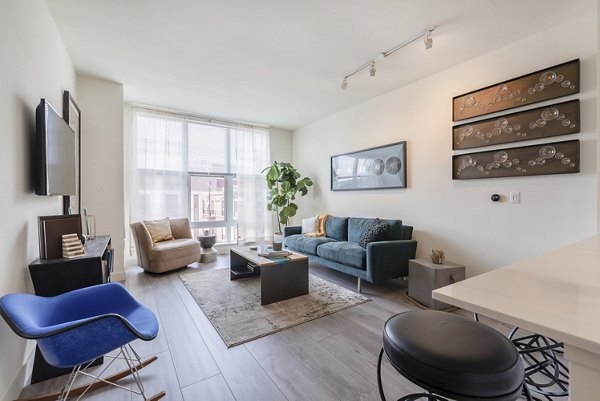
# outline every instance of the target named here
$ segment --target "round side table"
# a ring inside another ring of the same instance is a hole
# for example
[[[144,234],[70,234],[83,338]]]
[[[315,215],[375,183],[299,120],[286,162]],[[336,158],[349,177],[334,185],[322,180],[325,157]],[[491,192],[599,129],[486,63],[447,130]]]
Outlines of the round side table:
[[[213,247],[216,242],[216,235],[202,235],[197,237],[197,238],[200,243],[201,249],[201,253],[199,263],[211,263],[217,261],[217,251]]]

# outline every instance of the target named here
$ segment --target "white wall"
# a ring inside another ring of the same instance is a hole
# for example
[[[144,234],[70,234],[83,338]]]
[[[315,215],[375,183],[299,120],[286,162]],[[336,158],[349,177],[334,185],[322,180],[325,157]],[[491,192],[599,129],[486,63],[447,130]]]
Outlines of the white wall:
[[[113,281],[121,281],[125,279],[124,268],[124,240],[125,236],[124,213],[124,173],[123,94],[123,84],[97,78],[78,76],[77,80],[78,92],[77,102],[81,109],[82,123],[81,137],[82,155],[82,207],[88,208],[88,213],[96,215],[96,235],[110,235],[115,251]]]
[[[0,187],[2,192],[0,199],[0,294],[32,291],[27,265],[39,257],[37,222],[37,216],[62,214],[62,197],[41,197],[35,195],[31,180],[33,153],[32,145],[35,135],[35,109],[41,98],[46,98],[62,116],[62,90],[75,91],[75,71],[45,3],[41,1],[3,1],[0,16],[0,134],[2,141],[0,152]],[[27,342],[17,337],[0,318],[0,400],[15,400],[25,381],[26,370],[24,365],[31,355],[34,348],[34,341]]]
[[[415,227],[419,257],[426,257],[432,248],[443,248],[449,260],[466,264],[468,276],[478,274],[595,234],[597,229],[596,114],[596,34],[596,13],[566,22],[550,30],[525,39],[336,114],[299,129],[293,135],[294,164],[302,173],[314,178],[316,185],[311,194],[301,201],[300,212],[303,216],[321,212],[342,216],[362,216],[398,218]],[[581,98],[581,134],[551,138],[547,141],[557,141],[577,138],[581,140],[581,173],[549,176],[452,181],[451,174],[452,140],[451,99],[456,95],[569,60],[581,58],[581,93],[571,98]],[[406,139],[408,150],[408,189],[340,192],[330,192],[330,155],[396,142]],[[510,191],[521,191],[521,204],[492,203],[489,195],[497,193],[507,196]],[[401,51],[393,57],[402,57]]]
[[[270,139],[271,157],[271,161],[286,162],[292,162],[293,157],[292,148],[292,132],[287,130],[271,127],[270,130]]]

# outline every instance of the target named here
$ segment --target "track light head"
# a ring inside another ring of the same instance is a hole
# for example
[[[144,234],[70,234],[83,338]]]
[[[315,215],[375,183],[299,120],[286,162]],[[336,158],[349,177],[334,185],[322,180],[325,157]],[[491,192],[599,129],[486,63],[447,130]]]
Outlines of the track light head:
[[[433,44],[433,40],[431,34],[432,30],[430,29],[428,29],[425,34],[424,39],[425,48],[427,49],[431,49]]]
[[[341,85],[339,86],[344,90],[346,90],[348,84],[347,83],[347,78],[344,78]]]
[[[375,62],[372,62],[371,65],[370,72],[370,76],[374,77],[376,75],[376,71]]]

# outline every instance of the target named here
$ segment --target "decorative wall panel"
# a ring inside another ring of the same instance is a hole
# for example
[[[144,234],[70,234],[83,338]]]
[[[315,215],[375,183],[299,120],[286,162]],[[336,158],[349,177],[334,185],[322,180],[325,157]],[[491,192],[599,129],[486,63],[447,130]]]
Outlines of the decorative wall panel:
[[[331,158],[331,191],[350,190],[382,189],[391,188],[406,188],[406,141],[396,143],[333,156]]]
[[[578,133],[580,129],[580,104],[578,99],[570,101],[510,114],[466,124],[458,125],[453,127],[453,150],[458,150],[541,138]]]
[[[453,98],[453,121],[457,121],[538,102],[578,93],[580,89],[580,63],[577,59],[525,75],[467,93]]]
[[[511,148],[453,156],[453,179],[469,179],[526,176],[572,173],[578,173],[580,169],[580,145],[579,140],[568,141],[535,145],[523,147]]]

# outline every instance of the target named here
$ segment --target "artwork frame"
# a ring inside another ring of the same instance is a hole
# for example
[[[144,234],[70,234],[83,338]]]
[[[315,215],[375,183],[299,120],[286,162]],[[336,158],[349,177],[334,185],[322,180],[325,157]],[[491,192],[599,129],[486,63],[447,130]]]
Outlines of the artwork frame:
[[[81,207],[81,111],[70,91],[66,90],[63,93],[63,119],[75,133],[76,169],[76,194],[69,196],[63,196],[63,214],[76,214],[80,213]]]
[[[580,132],[580,103],[579,99],[562,102],[486,119],[453,126],[453,150],[460,150],[530,140],[546,138],[556,136],[575,134]]]
[[[331,156],[330,161],[330,191],[369,190],[407,188],[406,157],[406,141],[393,143],[379,146]]]
[[[513,177],[576,173],[580,173],[580,141],[577,139],[568,141],[545,143],[527,146],[499,149],[455,155],[452,159],[452,180],[460,180],[490,178]]]
[[[505,110],[578,93],[580,89],[580,59],[576,59],[546,68],[508,80],[494,84],[460,95],[453,97],[453,108],[452,115],[453,121],[459,121]]]

